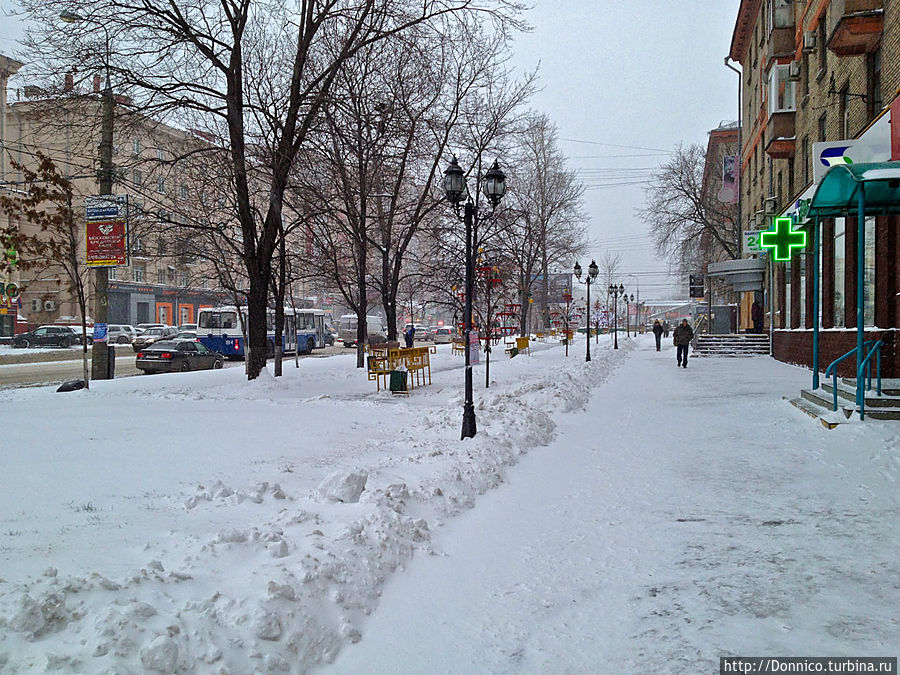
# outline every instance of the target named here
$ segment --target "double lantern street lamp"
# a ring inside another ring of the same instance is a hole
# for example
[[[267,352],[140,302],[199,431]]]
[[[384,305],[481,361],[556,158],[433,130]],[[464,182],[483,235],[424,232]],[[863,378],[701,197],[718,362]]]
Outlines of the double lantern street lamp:
[[[443,186],[447,200],[453,204],[456,217],[465,223],[465,300],[463,320],[464,325],[465,383],[465,397],[461,439],[474,437],[477,431],[473,399],[472,365],[470,356],[471,345],[474,281],[474,244],[478,236],[477,231],[479,219],[493,213],[506,191],[506,178],[496,161],[483,175],[479,172],[476,183],[480,183],[484,195],[491,205],[490,213],[485,214],[479,211],[478,196],[477,189],[474,199],[467,187],[465,175],[455,156],[444,173]],[[459,206],[463,203],[463,215],[460,217]]]
[[[614,319],[614,349],[618,349],[617,334],[618,330],[617,325],[617,309],[618,297],[625,294],[625,287],[621,284],[617,286],[615,284],[611,284],[608,288],[608,295],[613,297]]]
[[[590,288],[591,284],[597,277],[599,273],[599,269],[594,260],[592,260],[588,268],[588,274],[585,278],[585,283],[587,286],[587,295],[586,302],[587,318],[586,325],[587,329],[586,334],[586,362],[591,362],[590,347],[591,318],[590,313]],[[574,273],[577,280],[581,282],[582,270],[580,264],[576,261],[574,268]]]

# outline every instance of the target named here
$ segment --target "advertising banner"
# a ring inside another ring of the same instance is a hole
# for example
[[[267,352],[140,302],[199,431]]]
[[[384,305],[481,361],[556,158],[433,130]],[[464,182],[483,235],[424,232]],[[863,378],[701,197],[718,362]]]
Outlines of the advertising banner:
[[[113,267],[127,264],[128,240],[127,195],[103,195],[86,199],[86,266],[91,267]]]

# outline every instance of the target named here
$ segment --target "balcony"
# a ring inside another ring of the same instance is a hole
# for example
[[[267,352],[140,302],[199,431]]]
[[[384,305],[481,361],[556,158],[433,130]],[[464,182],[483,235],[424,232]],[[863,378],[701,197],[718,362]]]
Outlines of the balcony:
[[[792,25],[791,27],[778,27],[772,29],[767,46],[766,65],[766,70],[770,67],[772,62],[776,59],[792,56],[796,50],[795,35],[795,29]]]
[[[795,153],[796,140],[795,133],[795,120],[796,114],[793,110],[786,112],[775,112],[770,115],[764,133],[764,148],[767,154],[774,159],[783,159],[793,157]]]
[[[837,0],[832,5],[833,9],[832,16],[836,18],[833,23],[829,22],[829,37],[827,47],[839,57],[861,55],[874,51],[880,43],[884,27],[883,0]]]

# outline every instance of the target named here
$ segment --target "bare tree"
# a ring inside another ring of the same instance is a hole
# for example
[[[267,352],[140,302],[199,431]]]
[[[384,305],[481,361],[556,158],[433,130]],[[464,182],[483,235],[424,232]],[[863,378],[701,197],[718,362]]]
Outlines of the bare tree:
[[[710,243],[718,249],[729,259],[737,259],[741,256],[740,234],[736,205],[720,203],[714,195],[703,193],[705,159],[705,148],[695,144],[687,147],[680,146],[652,179],[645,191],[647,205],[637,213],[649,224],[658,255],[669,257],[675,267],[684,272],[692,269],[699,253],[707,249],[702,255],[708,262],[712,257],[712,252],[708,250]]]
[[[20,268],[36,272],[49,269],[62,270],[67,288],[76,300],[81,318],[83,374],[84,387],[89,388],[89,375],[86,320],[87,314],[86,269],[82,262],[82,240],[80,222],[76,221],[73,208],[74,190],[73,183],[62,175],[50,157],[40,152],[36,153],[37,167],[32,170],[15,161],[10,162],[14,169],[22,173],[24,190],[19,194],[0,195],[0,208],[10,216],[10,221],[23,220],[39,228],[30,236],[17,227],[6,232],[0,231],[0,241],[8,242],[18,254]]]
[[[474,12],[494,21],[495,30],[504,31],[516,25],[521,6],[512,0],[456,0],[390,0],[254,0],[20,0],[36,26],[29,36],[32,60],[43,64],[47,72],[60,72],[60,64],[106,61],[105,50],[83,38],[98,35],[98,26],[108,32],[112,57],[108,63],[118,84],[130,94],[145,113],[178,120],[187,128],[205,128],[223,140],[230,159],[236,212],[242,235],[241,255],[249,283],[249,336],[248,377],[253,380],[265,366],[266,312],[274,254],[280,237],[285,194],[296,158],[331,95],[332,86],[347,62],[366,47],[442,16],[470,16]],[[62,35],[54,25],[62,9],[88,19],[84,32],[72,31]]]
[[[513,169],[515,181],[519,187],[512,195],[514,206],[510,207],[509,227],[502,234],[507,252],[517,264],[522,307],[520,322],[522,335],[526,335],[530,302],[535,285],[540,285],[542,306],[538,308],[544,322],[543,328],[549,327],[549,316],[547,309],[550,270],[554,267],[568,267],[573,256],[586,245],[586,215],[583,209],[584,187],[573,170],[567,169],[565,159],[557,145],[557,130],[546,115],[532,113],[527,119],[519,135],[521,152]]]

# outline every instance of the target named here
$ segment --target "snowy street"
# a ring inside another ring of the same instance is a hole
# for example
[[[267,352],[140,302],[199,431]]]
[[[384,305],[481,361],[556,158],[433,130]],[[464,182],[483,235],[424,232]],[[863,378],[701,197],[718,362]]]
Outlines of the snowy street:
[[[491,389],[484,390],[484,365],[474,368],[478,436],[461,443],[462,359],[443,344],[432,358],[433,383],[403,398],[377,391],[349,354],[285,366],[285,378],[245,382],[239,369],[96,382],[89,391],[59,395],[49,388],[0,391],[8,425],[0,443],[5,488],[0,493],[0,669],[4,672],[171,672],[476,673],[717,672],[720,655],[896,656],[900,642],[900,593],[897,478],[899,433],[891,422],[849,423],[829,431],[781,399],[810,384],[808,371],[765,358],[693,358],[688,369],[676,368],[674,346],[655,352],[652,335],[621,339],[618,352],[604,335],[585,364],[583,337],[565,355],[561,345],[536,343],[530,356],[493,356]]]

